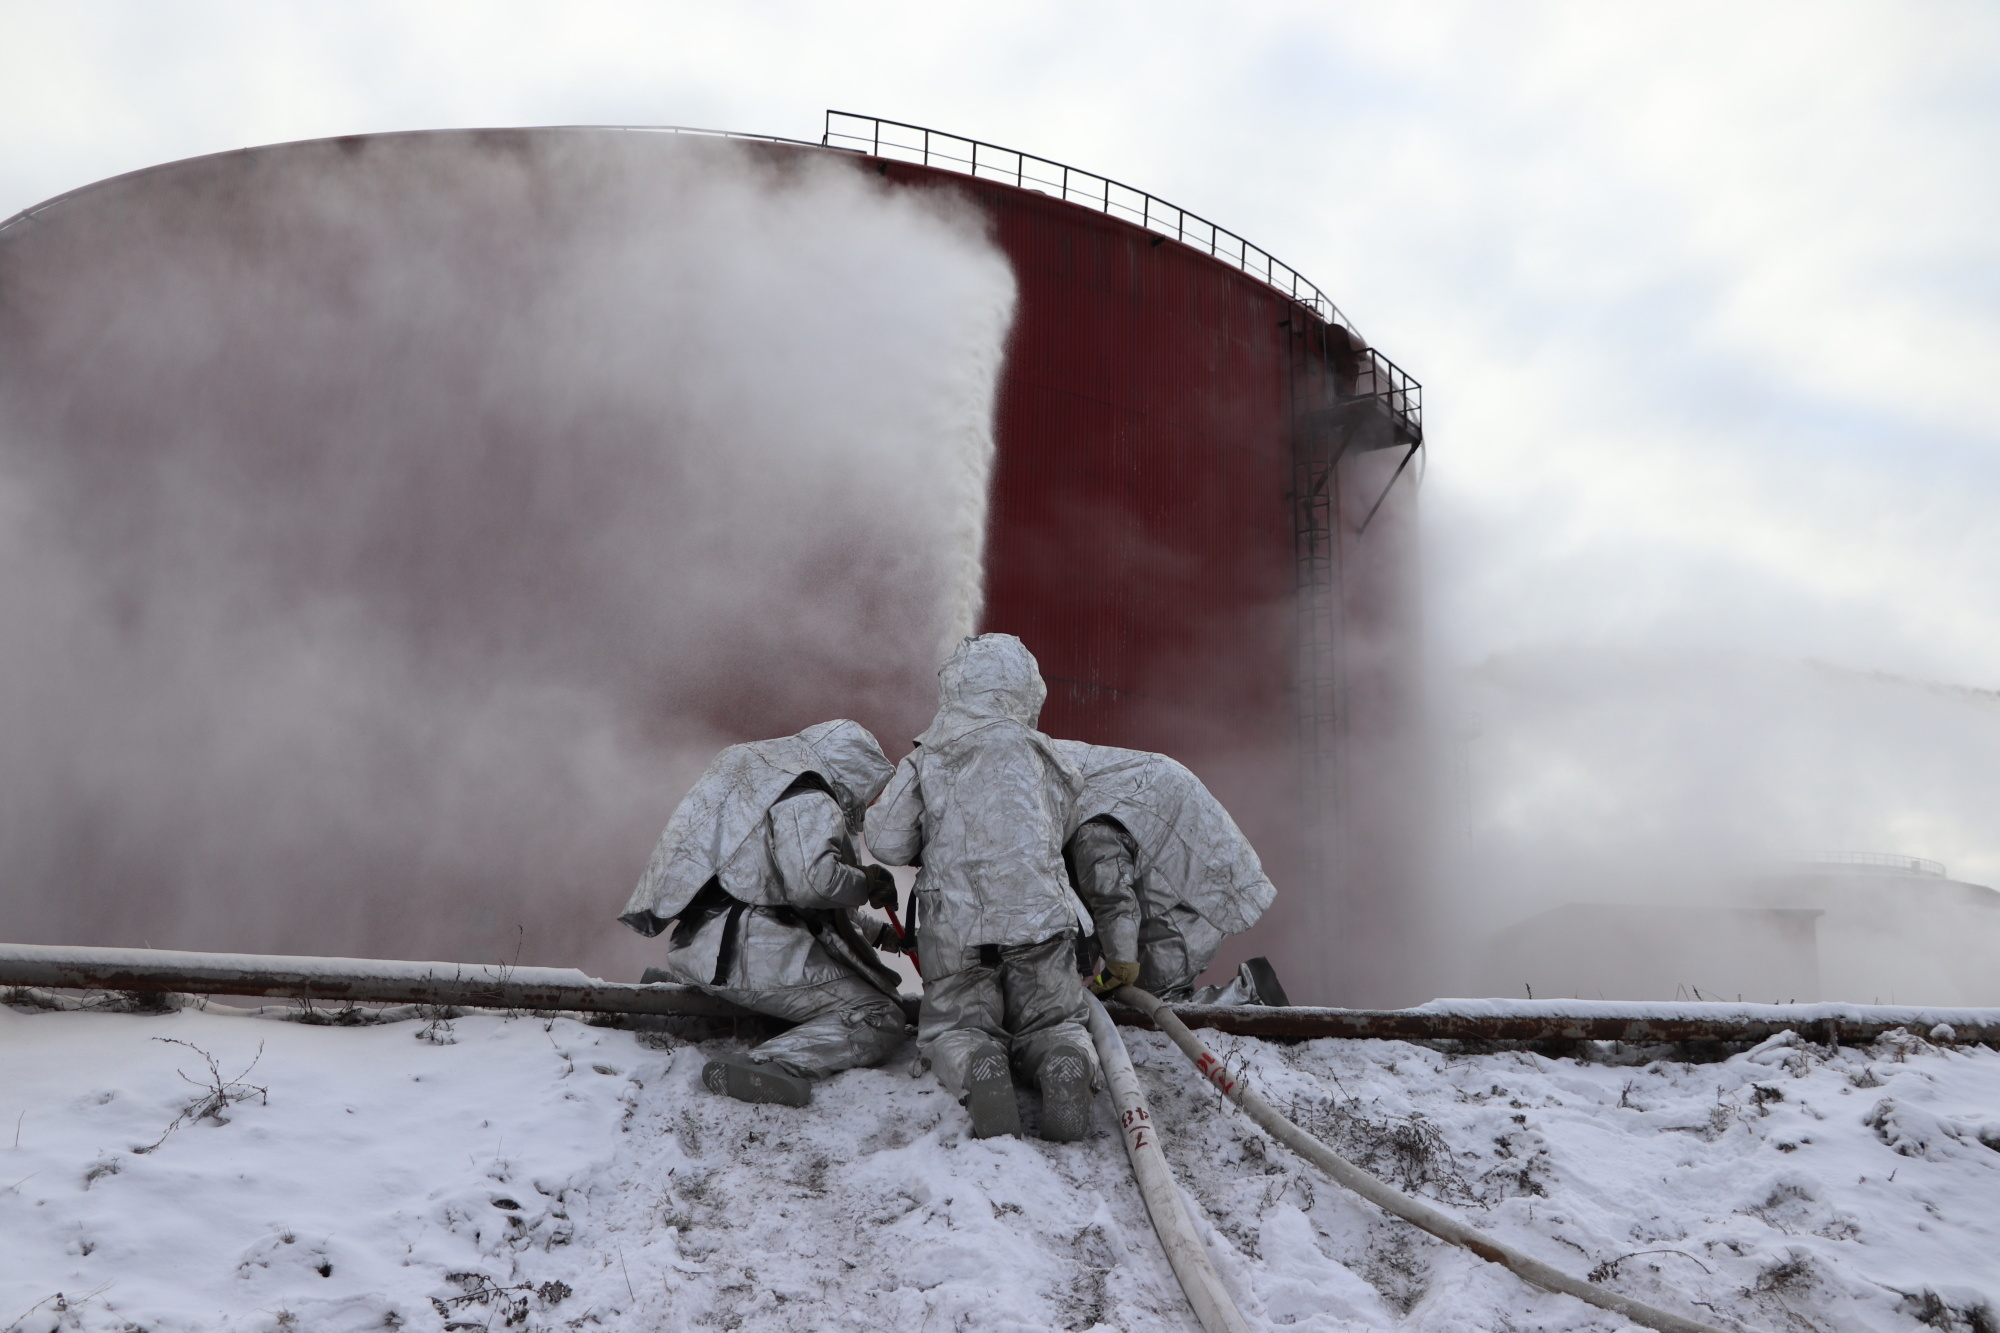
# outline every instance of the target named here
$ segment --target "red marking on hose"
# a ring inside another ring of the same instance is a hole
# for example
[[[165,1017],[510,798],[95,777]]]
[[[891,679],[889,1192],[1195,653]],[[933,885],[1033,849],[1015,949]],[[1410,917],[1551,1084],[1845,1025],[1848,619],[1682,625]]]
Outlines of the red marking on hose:
[[[1205,1050],[1196,1062],[1198,1070],[1219,1088],[1225,1092],[1233,1092],[1236,1082],[1218,1060],[1210,1053]]]

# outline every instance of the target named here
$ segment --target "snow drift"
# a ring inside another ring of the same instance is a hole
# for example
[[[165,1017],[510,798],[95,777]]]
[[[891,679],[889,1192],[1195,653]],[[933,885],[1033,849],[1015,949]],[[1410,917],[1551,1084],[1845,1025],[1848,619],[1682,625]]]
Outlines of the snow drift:
[[[0,1330],[341,1330],[385,1327],[1190,1330],[1194,1326],[1147,1223],[1103,1099],[1092,1136],[1078,1145],[970,1139],[964,1112],[897,1064],[831,1079],[808,1110],[742,1106],[699,1089],[705,1045],[550,1020],[485,1016],[345,1029],[186,1012],[170,1016],[0,1011],[9,1078],[0,1096],[0,1313]],[[1990,1257],[2000,1246],[2000,1052],[1948,1050],[1905,1036],[1834,1054],[1784,1036],[1720,1064],[1595,1065],[1518,1053],[1454,1057],[1402,1043],[1319,1041],[1283,1046],[1207,1033],[1204,1039],[1298,1121],[1368,1169],[1550,1262],[1656,1304],[1751,1328],[1990,1328],[1997,1296]],[[1312,1330],[1609,1329],[1612,1321],[1388,1219],[1293,1162],[1196,1081],[1163,1037],[1125,1032],[1172,1163],[1224,1281],[1255,1327]],[[181,1118],[217,1078],[246,1094],[209,1119]]]

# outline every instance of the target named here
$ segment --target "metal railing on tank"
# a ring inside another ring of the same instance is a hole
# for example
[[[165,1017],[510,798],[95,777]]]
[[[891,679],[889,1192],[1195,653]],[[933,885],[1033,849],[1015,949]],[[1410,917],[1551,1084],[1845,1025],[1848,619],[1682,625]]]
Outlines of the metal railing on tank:
[[[1420,442],[1422,437],[1422,392],[1420,384],[1388,358],[1373,348],[1363,348],[1359,355],[1360,363],[1351,386],[1342,385],[1342,398],[1377,398],[1404,429],[1407,443]]]
[[[822,144],[960,172],[1029,189],[1118,216],[1207,253],[1266,283],[1326,321],[1352,330],[1351,322],[1322,291],[1292,268],[1239,235],[1196,214],[1122,182],[1030,154],[920,126],[864,115],[828,110]]]
[[[1024,152],[917,125],[831,109],[826,112],[822,146],[942,168],[1039,192],[1119,217],[1198,249],[1269,285],[1322,320],[1353,333],[1356,344],[1363,343],[1350,320],[1321,290],[1291,267],[1227,228],[1139,189],[1101,175]],[[1397,444],[1412,445],[1422,442],[1421,385],[1383,354],[1363,344],[1341,372],[1339,396],[1348,402],[1373,398],[1397,426]]]

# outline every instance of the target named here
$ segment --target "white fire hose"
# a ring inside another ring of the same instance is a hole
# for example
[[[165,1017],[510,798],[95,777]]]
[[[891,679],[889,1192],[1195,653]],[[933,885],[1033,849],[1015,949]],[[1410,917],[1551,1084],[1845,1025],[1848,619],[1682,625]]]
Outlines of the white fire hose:
[[[1172,1269],[1205,1333],[1252,1333],[1213,1269],[1159,1145],[1159,1136],[1142,1095],[1128,1054],[1105,1008],[1093,997],[1090,1002],[1089,1027],[1119,1120],[1129,1160],[1151,1220]]]
[[[1535,1286],[1575,1297],[1661,1333],[1724,1333],[1716,1327],[1653,1307],[1568,1275],[1398,1191],[1348,1161],[1291,1122],[1245,1084],[1243,1077],[1229,1073],[1164,1002],[1137,987],[1125,986],[1112,997],[1144,1013],[1181,1048],[1204,1077],[1248,1114],[1261,1128],[1342,1185],[1390,1213],[1439,1238],[1468,1249],[1482,1258],[1501,1265]],[[1132,1087],[1131,1098],[1137,1103],[1136,1077],[1101,1005],[1093,1003],[1091,1025],[1122,1119],[1127,1113],[1105,1051],[1112,1046]],[[1172,1261],[1175,1252],[1151,1192],[1147,1194],[1148,1207]],[[1127,1147],[1144,1193],[1148,1188],[1128,1128]],[[1190,1226],[1169,1176],[1165,1180],[1183,1229]],[[1202,1308],[1184,1274],[1181,1279],[1200,1318]],[[1212,1324],[1202,1316],[1203,1329],[1237,1328],[1240,1324]],[[1213,1283],[1213,1271],[1201,1255],[1201,1268]],[[1232,1306],[1228,1314],[1241,1321]]]

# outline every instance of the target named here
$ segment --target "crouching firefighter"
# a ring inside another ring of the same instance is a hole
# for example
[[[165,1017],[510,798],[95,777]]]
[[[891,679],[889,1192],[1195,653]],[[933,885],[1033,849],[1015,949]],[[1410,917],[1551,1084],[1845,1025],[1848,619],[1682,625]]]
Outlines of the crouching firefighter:
[[[1166,755],[1060,740],[1052,743],[1083,776],[1074,831],[1064,850],[1073,885],[1091,912],[1104,967],[1093,987],[1102,994],[1131,983],[1165,1000],[1196,1003],[1285,1005],[1289,1002],[1267,958],[1242,963],[1238,975],[1223,986],[1194,987],[1226,937],[1249,929],[1274,900],[1276,890],[1262,870],[1258,856],[1226,810],[1191,771]]]
[[[917,1044],[945,1088],[968,1108],[976,1138],[1022,1132],[1010,1066],[1041,1091],[1041,1137],[1065,1142],[1085,1135],[1098,1071],[1087,1029],[1088,1000],[1078,973],[1076,939],[1085,916],[1066,879],[1061,850],[1070,824],[1079,775],[1035,726],[1047,691],[1033,657],[1013,635],[987,634],[965,640],[940,671],[941,709],[865,821],[870,854],[890,864],[919,864],[912,914],[924,987]]]
[[[852,835],[893,770],[872,734],[850,720],[816,724],[795,736],[733,745],[720,753],[673,814],[620,921],[650,938],[672,926],[664,977],[648,968],[647,980],[675,980],[796,1026],[746,1053],[708,1061],[701,1078],[710,1090],[750,1102],[809,1103],[810,1081],[845,1069],[880,1064],[908,1035],[896,979],[864,941],[851,913],[863,904],[894,905],[895,885],[886,868],[858,865]]]

